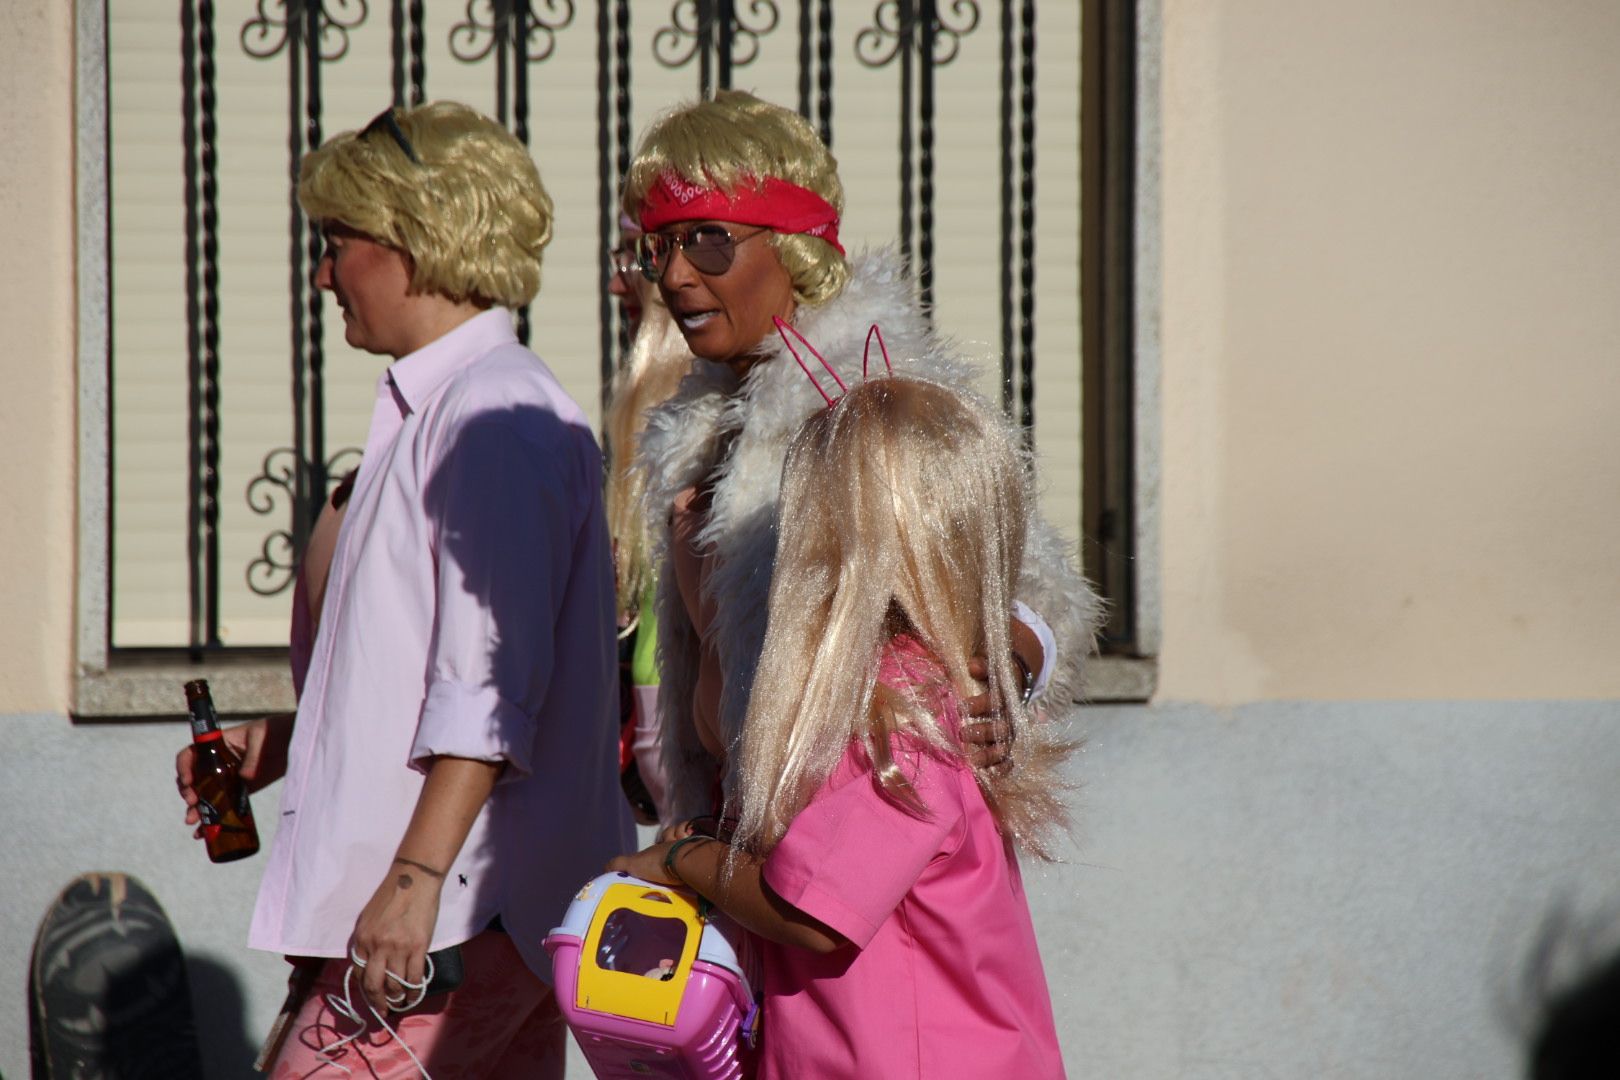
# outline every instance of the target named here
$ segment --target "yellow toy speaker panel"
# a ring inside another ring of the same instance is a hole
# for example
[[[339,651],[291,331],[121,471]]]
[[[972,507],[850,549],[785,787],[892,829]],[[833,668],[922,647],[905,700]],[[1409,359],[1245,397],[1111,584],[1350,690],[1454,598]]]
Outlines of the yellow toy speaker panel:
[[[554,963],[554,987],[561,1010],[596,1076],[605,1080],[654,1076],[692,1080],[743,1080],[752,1074],[758,1029],[757,976],[739,960],[742,932],[717,912],[703,912],[699,899],[687,890],[651,883],[620,872],[595,877],[575,896],[562,923],[544,941]]]

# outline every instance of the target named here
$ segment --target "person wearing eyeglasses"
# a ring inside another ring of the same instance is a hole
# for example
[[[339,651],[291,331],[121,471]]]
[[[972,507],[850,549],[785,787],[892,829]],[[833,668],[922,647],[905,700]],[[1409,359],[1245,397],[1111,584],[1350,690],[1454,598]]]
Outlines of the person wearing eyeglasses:
[[[649,298],[656,298],[656,291],[644,278],[639,269],[635,247],[640,231],[639,224],[622,214],[619,221],[620,242],[608,251],[611,274],[608,281],[608,292],[618,299],[626,334],[633,340],[639,328],[644,307]]]
[[[649,518],[663,528],[657,607],[662,681],[659,704],[668,792],[661,814],[665,839],[728,807],[731,769],[763,640],[776,543],[776,502],[787,445],[800,424],[826,402],[799,369],[774,327],[780,319],[800,333],[849,381],[859,379],[869,329],[879,326],[896,371],[968,389],[979,380],[975,366],[933,333],[898,254],[886,248],[850,256],[838,236],[845,195],[833,156],[808,123],[794,112],[740,91],[721,91],[713,99],[676,109],[651,124],[624,181],[623,209],[643,229],[635,248],[641,271],[654,282],[697,360],[673,398],[651,416],[640,446]],[[1023,692],[1053,722],[1066,721],[1080,692],[1081,662],[1090,653],[1101,603],[1077,571],[1070,547],[1038,517],[1032,521],[1010,629]],[[1018,751],[994,721],[995,704],[984,693],[966,703],[975,720],[963,733],[976,762],[1017,768]]]
[[[514,332],[512,311],[535,297],[553,209],[528,150],[495,122],[463,105],[445,102],[385,112],[363,129],[331,138],[302,162],[298,201],[328,240],[315,281],[337,301],[349,345],[392,361],[380,377],[364,456],[333,547],[316,636],[310,643],[297,715],[290,727],[259,721],[226,731],[253,786],[284,777],[279,818],[250,928],[249,946],[304,959],[282,1021],[261,1059],[272,1077],[306,1076],[332,1063],[357,1076],[563,1076],[565,1036],[541,942],[578,887],[634,837],[618,781],[613,572],[601,491],[602,459],[587,416]],[[191,762],[182,752],[176,773],[187,796]]]

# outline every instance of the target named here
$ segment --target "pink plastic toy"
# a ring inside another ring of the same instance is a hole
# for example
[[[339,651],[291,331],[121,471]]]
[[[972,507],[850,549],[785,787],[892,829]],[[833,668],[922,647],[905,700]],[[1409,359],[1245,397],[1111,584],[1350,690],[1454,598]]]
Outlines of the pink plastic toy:
[[[563,922],[543,941],[554,962],[554,986],[561,1011],[598,1079],[609,1080],[661,1077],[685,1080],[741,1080],[753,1074],[758,1012],[751,981],[737,955],[740,933],[719,912],[701,913],[696,897],[684,890],[649,883],[624,873],[608,873],[593,879],[574,897]]]

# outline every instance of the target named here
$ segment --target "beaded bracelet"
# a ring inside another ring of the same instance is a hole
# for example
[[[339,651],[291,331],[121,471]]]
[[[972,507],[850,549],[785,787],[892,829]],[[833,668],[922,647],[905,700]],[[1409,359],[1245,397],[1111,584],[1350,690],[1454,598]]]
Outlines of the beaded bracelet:
[[[663,862],[663,868],[668,876],[685,884],[685,879],[681,876],[676,868],[675,863],[677,854],[684,845],[698,841],[709,841],[714,838],[701,834],[692,834],[675,841],[666,853]]]

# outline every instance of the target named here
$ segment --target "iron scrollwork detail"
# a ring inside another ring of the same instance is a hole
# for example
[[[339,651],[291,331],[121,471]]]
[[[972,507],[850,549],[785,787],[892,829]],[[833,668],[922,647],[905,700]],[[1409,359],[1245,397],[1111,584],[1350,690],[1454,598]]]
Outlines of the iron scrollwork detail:
[[[867,68],[881,68],[891,64],[903,47],[909,48],[918,28],[920,16],[918,0],[881,0],[874,10],[872,25],[860,30],[855,39],[856,58]],[[962,39],[977,30],[981,15],[979,4],[974,0],[951,0],[934,6],[932,63],[936,67],[947,66],[958,56]]]
[[[717,0],[676,0],[671,9],[669,25],[661,28],[653,36],[653,54],[658,63],[667,68],[676,69],[687,65],[712,38],[721,7]],[[731,6],[732,66],[739,67],[748,66],[759,56],[762,38],[776,29],[780,20],[780,12],[774,0],[748,0]]]
[[[271,451],[263,460],[260,474],[248,483],[245,494],[247,505],[255,514],[268,515],[275,511],[279,501],[284,497],[292,504],[309,480],[307,463],[292,448],[282,447]],[[255,595],[267,597],[282,593],[292,582],[296,567],[297,547],[294,532],[306,532],[308,528],[300,528],[296,517],[307,509],[290,504],[295,523],[288,528],[274,529],[265,536],[259,556],[249,563],[245,572],[246,584]],[[323,500],[349,469],[358,465],[361,450],[351,447],[338,451],[326,464]],[[301,485],[299,472],[305,473]]]
[[[549,58],[555,50],[558,31],[571,26],[576,14],[574,0],[545,0],[537,6],[526,0],[468,0],[464,21],[451,28],[448,40],[450,51],[455,58],[465,63],[478,62],[490,55],[499,41],[512,35],[511,28],[521,14],[525,34],[524,55],[528,62],[539,63]]]
[[[341,60],[349,50],[349,33],[364,23],[368,15],[368,0],[257,0],[255,16],[244,23],[239,36],[244,53],[256,59],[270,59],[286,48],[291,38],[290,28],[306,17],[312,3],[318,10],[319,56],[324,61]],[[280,8],[279,16],[271,12],[273,8]]]
[[[246,582],[250,590],[258,596],[271,597],[283,592],[293,581],[296,564],[293,540],[288,530],[278,529],[268,534],[262,543],[260,555],[248,564],[246,575]]]

